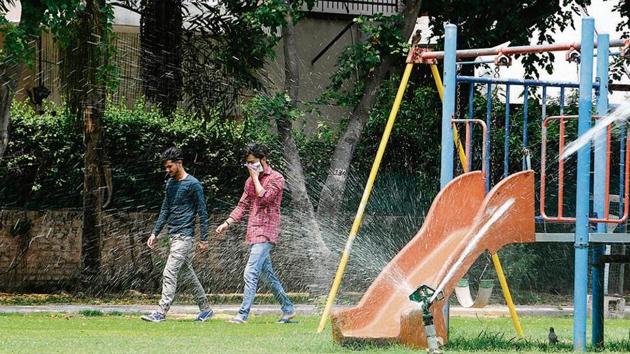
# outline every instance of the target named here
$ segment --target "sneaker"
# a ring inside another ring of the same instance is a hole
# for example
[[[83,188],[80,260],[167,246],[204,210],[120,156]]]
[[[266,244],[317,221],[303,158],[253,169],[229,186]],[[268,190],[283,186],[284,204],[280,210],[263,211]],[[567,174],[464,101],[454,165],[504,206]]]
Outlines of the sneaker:
[[[149,315],[145,315],[140,318],[143,320],[153,322],[161,322],[165,320],[166,319],[165,314],[155,311]]]
[[[236,316],[227,322],[230,322],[228,323],[243,324],[247,322],[247,320],[240,317],[241,316]]]
[[[295,311],[293,311],[289,313],[283,313],[282,317],[276,322],[278,323],[290,323],[292,318],[294,318],[296,315]]]
[[[212,310],[205,310],[207,311],[202,311],[200,312],[195,320],[195,321],[200,322],[204,322],[212,318],[214,314]]]

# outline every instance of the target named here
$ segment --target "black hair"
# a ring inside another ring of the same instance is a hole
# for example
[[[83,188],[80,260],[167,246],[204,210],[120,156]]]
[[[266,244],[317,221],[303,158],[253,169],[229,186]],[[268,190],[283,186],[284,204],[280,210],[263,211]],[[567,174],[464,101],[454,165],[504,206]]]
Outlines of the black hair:
[[[175,147],[170,147],[162,153],[161,158],[161,160],[163,163],[169,160],[173,162],[180,160],[183,160],[183,154],[181,150],[179,148]]]
[[[259,159],[265,158],[267,157],[269,153],[269,149],[264,145],[260,143],[254,142],[247,144],[243,150],[243,157],[245,158],[250,155],[252,155]]]

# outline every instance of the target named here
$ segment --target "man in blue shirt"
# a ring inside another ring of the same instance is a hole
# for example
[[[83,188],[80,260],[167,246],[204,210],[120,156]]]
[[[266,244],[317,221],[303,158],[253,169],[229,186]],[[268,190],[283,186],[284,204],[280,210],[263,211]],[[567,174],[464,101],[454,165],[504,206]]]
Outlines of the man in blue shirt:
[[[166,191],[159,216],[153,231],[147,242],[149,248],[154,249],[157,243],[157,236],[166,224],[170,238],[170,250],[163,274],[163,288],[158,310],[149,315],[142,316],[143,320],[154,322],[164,321],[172,303],[176,292],[178,274],[181,268],[188,272],[192,281],[193,292],[200,310],[196,320],[203,322],[211,318],[213,313],[209,306],[206,294],[192,267],[192,259],[194,252],[194,239],[195,217],[199,216],[201,236],[197,248],[202,253],[208,251],[208,217],[202,184],[192,175],[187,174],[182,164],[183,155],[180,149],[173,147],[166,150],[162,155],[163,166],[170,177],[166,184]]]

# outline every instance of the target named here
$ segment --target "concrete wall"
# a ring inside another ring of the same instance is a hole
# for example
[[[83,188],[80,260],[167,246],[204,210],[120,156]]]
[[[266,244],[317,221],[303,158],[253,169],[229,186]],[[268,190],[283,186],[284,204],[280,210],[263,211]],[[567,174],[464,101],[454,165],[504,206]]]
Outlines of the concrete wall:
[[[79,280],[81,249],[81,212],[76,210],[23,211],[11,209],[0,209],[0,289],[42,289],[71,288],[77,285]],[[160,289],[161,273],[168,254],[168,239],[164,232],[160,236],[158,249],[150,252],[145,243],[157,217],[155,213],[121,212],[109,211],[103,217],[102,270],[97,279],[88,280],[107,291],[134,289],[145,291],[156,291]],[[194,267],[208,292],[240,291],[242,287],[242,275],[248,250],[244,240],[244,230],[240,225],[229,231],[224,239],[210,238],[210,250],[205,255],[197,254],[194,259]],[[282,238],[272,257],[276,269],[290,291],[302,291],[306,287],[310,267],[304,267],[305,258],[293,251],[300,247],[287,236]],[[31,227],[24,235],[15,235],[10,231],[20,221],[29,220]],[[226,216],[212,216],[210,226],[215,228]]]
[[[299,68],[300,72],[299,101],[313,101],[321,95],[330,83],[330,78],[335,69],[337,58],[344,48],[359,41],[360,35],[355,26],[345,32],[313,65],[312,60],[353,20],[349,18],[330,18],[306,17],[297,24],[296,29],[298,58],[300,58]],[[350,113],[347,109],[334,105],[320,105],[316,106],[321,112],[321,117],[310,113],[306,114],[304,118],[295,122],[294,126],[298,128],[303,127],[307,133],[311,133],[317,128],[318,122],[322,121],[335,126]],[[265,68],[265,73],[269,80],[266,85],[272,92],[284,88],[284,58],[282,41],[276,50],[275,59],[268,62]]]

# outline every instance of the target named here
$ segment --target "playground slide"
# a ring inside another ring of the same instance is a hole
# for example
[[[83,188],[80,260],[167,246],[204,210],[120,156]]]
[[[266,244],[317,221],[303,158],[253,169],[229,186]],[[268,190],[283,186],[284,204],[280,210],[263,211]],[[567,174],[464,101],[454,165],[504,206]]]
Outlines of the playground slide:
[[[394,342],[417,348],[427,347],[419,304],[409,301],[408,296],[419,286],[424,284],[436,290],[442,283],[445,299],[452,293],[459,279],[463,277],[472,264],[484,250],[496,251],[505,245],[512,243],[534,242],[534,176],[532,171],[524,171],[513,175],[503,180],[484,198],[484,181],[481,172],[471,172],[457,177],[438,194],[433,203],[422,227],[416,235],[382,271],[366,292],[356,307],[335,312],[332,316],[333,338],[340,344],[359,341]],[[447,339],[447,334],[443,312],[444,300],[438,300],[431,307],[438,337],[445,343]],[[497,218],[496,213],[503,213]]]

